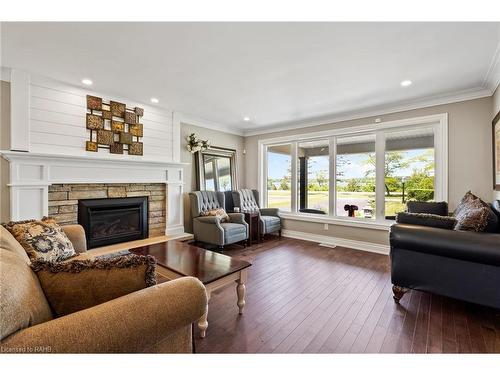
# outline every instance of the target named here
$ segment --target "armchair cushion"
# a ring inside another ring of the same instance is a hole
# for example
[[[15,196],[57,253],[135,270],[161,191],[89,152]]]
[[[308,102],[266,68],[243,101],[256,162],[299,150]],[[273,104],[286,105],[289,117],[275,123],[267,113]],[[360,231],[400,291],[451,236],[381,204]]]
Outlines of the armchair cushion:
[[[10,222],[4,225],[5,227],[23,247],[32,261],[39,259],[50,261],[60,261],[72,257],[76,255],[73,245],[63,230],[54,219],[45,217],[40,220],[30,220],[14,222]]]
[[[246,225],[238,223],[222,223],[221,225],[224,230],[224,242],[227,244],[241,241],[247,239],[247,229]]]
[[[272,233],[277,231],[280,230],[281,226],[281,222],[279,217],[273,216],[268,216],[260,215],[260,220],[262,228],[262,233],[265,234]]]
[[[33,262],[31,267],[37,274],[46,297],[56,316],[62,316],[94,306],[133,292],[156,284],[155,270],[156,264],[155,257],[130,255],[106,259],[99,259],[75,260],[67,262],[48,262],[41,260]]]

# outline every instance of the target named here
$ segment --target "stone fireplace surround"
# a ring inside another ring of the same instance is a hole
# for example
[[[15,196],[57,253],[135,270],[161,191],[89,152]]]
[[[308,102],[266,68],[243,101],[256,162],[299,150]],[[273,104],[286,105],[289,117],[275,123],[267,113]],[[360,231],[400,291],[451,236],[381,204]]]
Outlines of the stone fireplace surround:
[[[115,198],[136,197],[148,196],[148,213],[149,237],[160,236],[165,235],[166,219],[166,184],[162,183],[142,184],[135,183],[127,184],[54,184],[49,186],[48,191],[48,214],[61,224],[74,224],[78,222],[78,200],[83,199]]]
[[[11,151],[2,151],[1,156],[9,161],[10,173],[9,187],[10,191],[10,220],[22,220],[52,216],[62,223],[77,222],[77,199],[131,196],[149,196],[149,209],[150,237],[165,234],[171,236],[184,234],[183,217],[183,163],[138,159],[132,157],[106,158],[85,155],[79,156],[70,156]]]

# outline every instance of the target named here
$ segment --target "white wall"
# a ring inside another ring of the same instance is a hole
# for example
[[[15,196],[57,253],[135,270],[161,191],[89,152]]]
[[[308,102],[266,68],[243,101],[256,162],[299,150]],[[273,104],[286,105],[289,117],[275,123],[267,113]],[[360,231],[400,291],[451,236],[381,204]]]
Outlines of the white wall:
[[[151,160],[172,161],[174,157],[173,152],[174,133],[172,120],[173,112],[122,98],[64,84],[45,78],[31,76],[30,85],[30,102],[29,115],[30,121],[29,138],[30,152],[72,155],[78,156],[87,155],[106,158],[126,158]],[[144,126],[143,148],[144,156],[129,156],[125,151],[123,155],[110,154],[108,149],[100,149],[97,153],[85,151],[85,143],[89,138],[89,131],[85,128],[86,114],[86,94],[102,97],[105,102],[113,100],[125,103],[129,109],[136,106],[144,108],[144,116],[140,119]]]

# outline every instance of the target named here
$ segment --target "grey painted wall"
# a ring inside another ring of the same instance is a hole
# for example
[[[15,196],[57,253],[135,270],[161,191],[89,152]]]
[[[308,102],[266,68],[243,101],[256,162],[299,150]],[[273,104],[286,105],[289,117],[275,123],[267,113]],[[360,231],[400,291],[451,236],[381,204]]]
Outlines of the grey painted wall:
[[[449,127],[448,131],[449,143],[449,191],[448,195],[450,206],[453,209],[467,190],[471,190],[486,201],[491,200],[492,173],[491,138],[491,119],[492,97],[479,99],[383,115],[311,127],[307,127],[307,132],[321,131],[343,127],[363,125],[373,123],[376,117],[388,121],[442,113],[448,113]],[[329,225],[329,230],[324,230],[322,224],[314,223],[308,223],[292,220],[285,220],[285,228],[294,230],[383,244],[388,244],[388,237],[387,232],[361,228],[354,228],[345,226]],[[286,135],[306,133],[304,129],[297,129],[288,131],[265,134],[245,138],[245,147],[247,151],[245,168],[247,185],[251,188],[257,188],[257,164],[258,140]]]
[[[186,232],[192,232],[192,227],[188,194],[191,191],[196,190],[196,178],[195,157],[186,148],[187,143],[186,138],[189,134],[194,133],[201,139],[208,139],[213,146],[235,149],[237,152],[238,179],[240,187],[245,187],[245,155],[243,154],[244,146],[244,138],[241,136],[213,130],[188,124],[181,123],[181,162],[191,163],[184,168],[184,177],[185,181],[184,190],[184,223]]]

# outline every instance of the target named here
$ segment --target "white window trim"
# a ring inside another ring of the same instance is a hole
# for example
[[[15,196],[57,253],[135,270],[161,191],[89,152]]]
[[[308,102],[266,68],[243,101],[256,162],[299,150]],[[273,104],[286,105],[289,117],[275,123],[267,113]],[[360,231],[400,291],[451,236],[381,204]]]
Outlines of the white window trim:
[[[297,168],[296,161],[298,142],[309,140],[324,139],[329,139],[330,151],[331,156],[335,155],[336,137],[341,136],[369,133],[376,133],[376,149],[377,155],[384,154],[385,149],[384,134],[386,130],[403,130],[413,127],[432,126],[434,130],[435,172],[435,201],[448,201],[448,113],[434,115],[415,117],[406,119],[349,127],[345,127],[316,132],[261,139],[258,142],[258,187],[262,193],[262,206],[267,206],[267,147],[283,144],[291,144],[292,173],[291,212],[281,212],[282,218],[303,221],[334,224],[383,230],[387,230],[393,222],[385,219],[382,213],[385,206],[378,203],[384,201],[385,196],[381,196],[385,190],[380,188],[384,181],[383,177],[377,178],[377,219],[354,219],[331,215],[321,215],[298,213],[297,208],[296,186]],[[330,197],[329,208],[331,213],[335,213],[335,179],[330,177]],[[336,176],[335,158],[329,157],[332,161],[329,168],[330,176]],[[377,160],[377,164],[383,163],[383,159]]]

